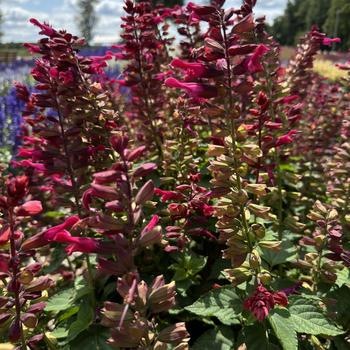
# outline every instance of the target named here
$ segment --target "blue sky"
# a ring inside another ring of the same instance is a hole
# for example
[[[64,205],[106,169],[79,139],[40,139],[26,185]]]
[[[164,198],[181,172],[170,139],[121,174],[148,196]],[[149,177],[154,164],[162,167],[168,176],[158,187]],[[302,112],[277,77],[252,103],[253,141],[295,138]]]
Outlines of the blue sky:
[[[77,0],[3,0],[0,5],[4,16],[5,22],[2,28],[4,33],[3,42],[32,42],[38,40],[37,29],[27,22],[29,18],[34,17],[42,21],[47,21],[55,27],[60,29],[63,28],[73,33],[77,33],[75,22],[76,4]],[[100,0],[96,8],[99,20],[95,30],[95,43],[114,43],[118,38],[118,34],[120,23],[119,17],[123,12],[122,8],[123,0]],[[256,11],[257,15],[266,15],[267,19],[270,21],[283,12],[287,0],[258,0]],[[238,7],[242,0],[227,0],[226,7],[231,6]]]

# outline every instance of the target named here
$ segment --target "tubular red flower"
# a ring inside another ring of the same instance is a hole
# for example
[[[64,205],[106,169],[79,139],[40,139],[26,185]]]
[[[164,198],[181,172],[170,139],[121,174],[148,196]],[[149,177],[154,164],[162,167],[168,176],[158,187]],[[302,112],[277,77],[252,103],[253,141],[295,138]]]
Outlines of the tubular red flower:
[[[174,191],[170,191],[162,190],[158,188],[157,187],[154,191],[155,194],[159,196],[161,196],[161,201],[164,202],[170,200],[177,200],[182,199],[184,198],[182,194]]]
[[[332,46],[333,43],[340,43],[341,41],[342,40],[338,37],[334,38],[325,37],[323,40],[322,44],[325,46]]]
[[[216,97],[218,93],[216,87],[206,84],[196,83],[182,82],[174,78],[169,78],[164,81],[166,86],[174,88],[179,88],[185,90],[191,97],[198,98],[204,98],[208,99],[211,98]]]
[[[74,216],[69,217],[65,222],[59,225],[53,227],[45,231],[44,234],[45,238],[50,241],[53,240],[53,239],[57,233],[68,228],[68,229],[75,225],[79,220],[80,220],[78,216],[74,215]]]
[[[208,78],[216,76],[220,73],[216,69],[212,69],[201,63],[197,62],[187,62],[182,60],[178,58],[174,58],[170,64],[170,65],[175,68],[179,68],[183,70],[186,70],[186,73],[185,80],[190,80],[198,78]]]
[[[263,45],[259,45],[254,51],[247,64],[248,71],[251,73],[255,73],[258,72],[263,71],[263,67],[260,61],[261,61],[261,58],[270,50],[267,46]]]
[[[16,214],[19,216],[33,216],[38,214],[43,210],[42,205],[40,201],[28,201],[19,207]]]
[[[294,137],[297,133],[297,130],[291,130],[286,134],[282,136],[280,136],[277,140],[275,144],[275,147],[277,147],[288,144],[292,143],[294,139]]]

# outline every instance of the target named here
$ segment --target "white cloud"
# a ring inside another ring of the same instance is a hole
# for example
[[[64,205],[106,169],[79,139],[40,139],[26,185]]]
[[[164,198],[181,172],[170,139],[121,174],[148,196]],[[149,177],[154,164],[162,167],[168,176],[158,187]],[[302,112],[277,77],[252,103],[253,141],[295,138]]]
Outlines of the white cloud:
[[[53,25],[56,29],[66,29],[74,34],[78,33],[75,17],[77,12],[76,4],[78,0],[67,0],[59,1],[51,0],[49,7],[45,0],[10,0],[2,3],[2,10],[4,14],[5,23],[3,25],[2,30],[4,33],[3,42],[12,41],[20,42],[29,41],[36,41],[38,38],[38,29],[32,25],[28,23],[29,18],[34,17],[41,21],[46,21]],[[95,35],[94,43],[115,43],[118,39],[118,34],[121,22],[120,18],[123,14],[123,0],[100,0],[96,6],[98,22],[94,31]],[[266,15],[268,22],[283,12],[287,0],[258,0],[256,8],[256,12],[257,16]],[[226,6],[240,7],[241,0],[227,0]],[[45,2],[46,7],[38,11],[38,4]]]

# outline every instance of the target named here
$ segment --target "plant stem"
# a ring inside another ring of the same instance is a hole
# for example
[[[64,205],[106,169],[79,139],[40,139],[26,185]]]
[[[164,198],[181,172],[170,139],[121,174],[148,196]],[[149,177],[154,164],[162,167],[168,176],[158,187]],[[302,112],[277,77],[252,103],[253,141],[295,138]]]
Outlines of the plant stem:
[[[8,211],[9,222],[10,228],[10,249],[12,265],[12,279],[14,287],[15,303],[16,319],[15,323],[18,320],[20,329],[21,347],[22,350],[26,350],[26,343],[23,331],[22,323],[20,319],[21,313],[21,307],[19,293],[20,295],[20,283],[17,279],[18,271],[19,273],[18,264],[19,264],[18,259],[16,245],[14,236],[15,230],[15,224],[13,214],[13,208],[11,207]]]
[[[231,90],[232,86],[231,67],[230,59],[228,51],[228,41],[226,32],[226,28],[223,17],[221,15],[221,24],[223,35],[225,47],[225,57],[227,68],[227,92],[229,99],[229,105],[228,111],[232,111],[234,106],[233,102],[233,98]],[[238,169],[239,168],[237,159],[235,155],[237,148],[236,142],[237,138],[236,129],[237,126],[233,117],[227,113],[230,121],[231,134],[232,140],[232,147],[234,162],[234,167],[236,180],[236,184],[238,191],[241,191],[242,189],[241,179],[239,174]],[[240,213],[243,231],[245,235],[247,241],[248,247],[250,252],[254,249],[249,235],[249,228],[248,223],[246,219],[244,205],[240,204]]]
[[[68,149],[67,139],[65,133],[63,117],[60,109],[59,104],[56,97],[56,106],[58,114],[59,119],[60,131],[62,139],[65,156],[67,163],[67,168],[72,185],[72,190],[75,202],[76,210],[80,219],[82,216],[82,211],[79,199],[79,191],[76,180],[74,175],[74,171],[70,157]],[[95,294],[94,289],[94,284],[92,267],[89,255],[85,253],[86,264],[87,262],[88,280],[89,286],[91,290],[91,295],[93,308],[95,308],[96,302]]]

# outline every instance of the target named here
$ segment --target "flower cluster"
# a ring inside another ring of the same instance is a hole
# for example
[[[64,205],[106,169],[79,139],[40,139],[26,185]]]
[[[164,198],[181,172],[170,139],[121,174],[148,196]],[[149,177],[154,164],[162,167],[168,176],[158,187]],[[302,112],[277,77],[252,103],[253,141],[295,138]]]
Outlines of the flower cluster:
[[[341,305],[350,297],[348,269],[350,265],[349,240],[349,78],[331,83],[313,71],[313,61],[320,47],[337,42],[313,27],[297,47],[296,54],[285,69],[280,61],[280,47],[265,28],[265,19],[254,15],[255,0],[244,0],[239,8],[224,9],[224,1],[216,0],[207,5],[190,3],[172,9],[150,3],[125,0],[121,42],[93,56],[83,51],[84,39],[32,19],[42,36],[38,43],[25,45],[37,57],[31,74],[36,82],[34,90],[22,83],[16,84],[18,102],[23,110],[22,145],[4,173],[0,199],[1,220],[0,235],[0,342],[12,342],[19,349],[57,349],[106,348],[155,350],[200,348],[208,345],[245,348],[327,349],[346,348],[349,320]],[[180,45],[170,34],[178,31]],[[350,70],[347,63],[340,68]]]
[[[36,250],[25,250],[26,234],[35,230],[35,226],[32,222],[34,217],[41,213],[43,209],[40,201],[28,199],[29,180],[25,175],[16,177],[8,177],[5,182],[6,191],[0,197],[0,210],[2,214],[0,236],[0,273],[3,286],[1,298],[1,314],[0,325],[8,329],[8,340],[15,344],[19,343],[33,347],[39,342],[43,340],[44,335],[40,331],[39,318],[46,304],[41,300],[47,290],[53,286],[53,280],[46,276],[40,276],[41,262],[33,260],[30,264],[26,263],[30,258],[35,258]],[[25,226],[29,227],[23,232]]]
[[[252,295],[244,301],[244,308],[252,312],[255,317],[260,321],[263,321],[268,315],[271,309],[273,309],[277,304],[285,308],[288,304],[288,299],[286,294],[282,291],[276,292],[272,292],[268,290],[261,284],[256,287],[256,289]]]

